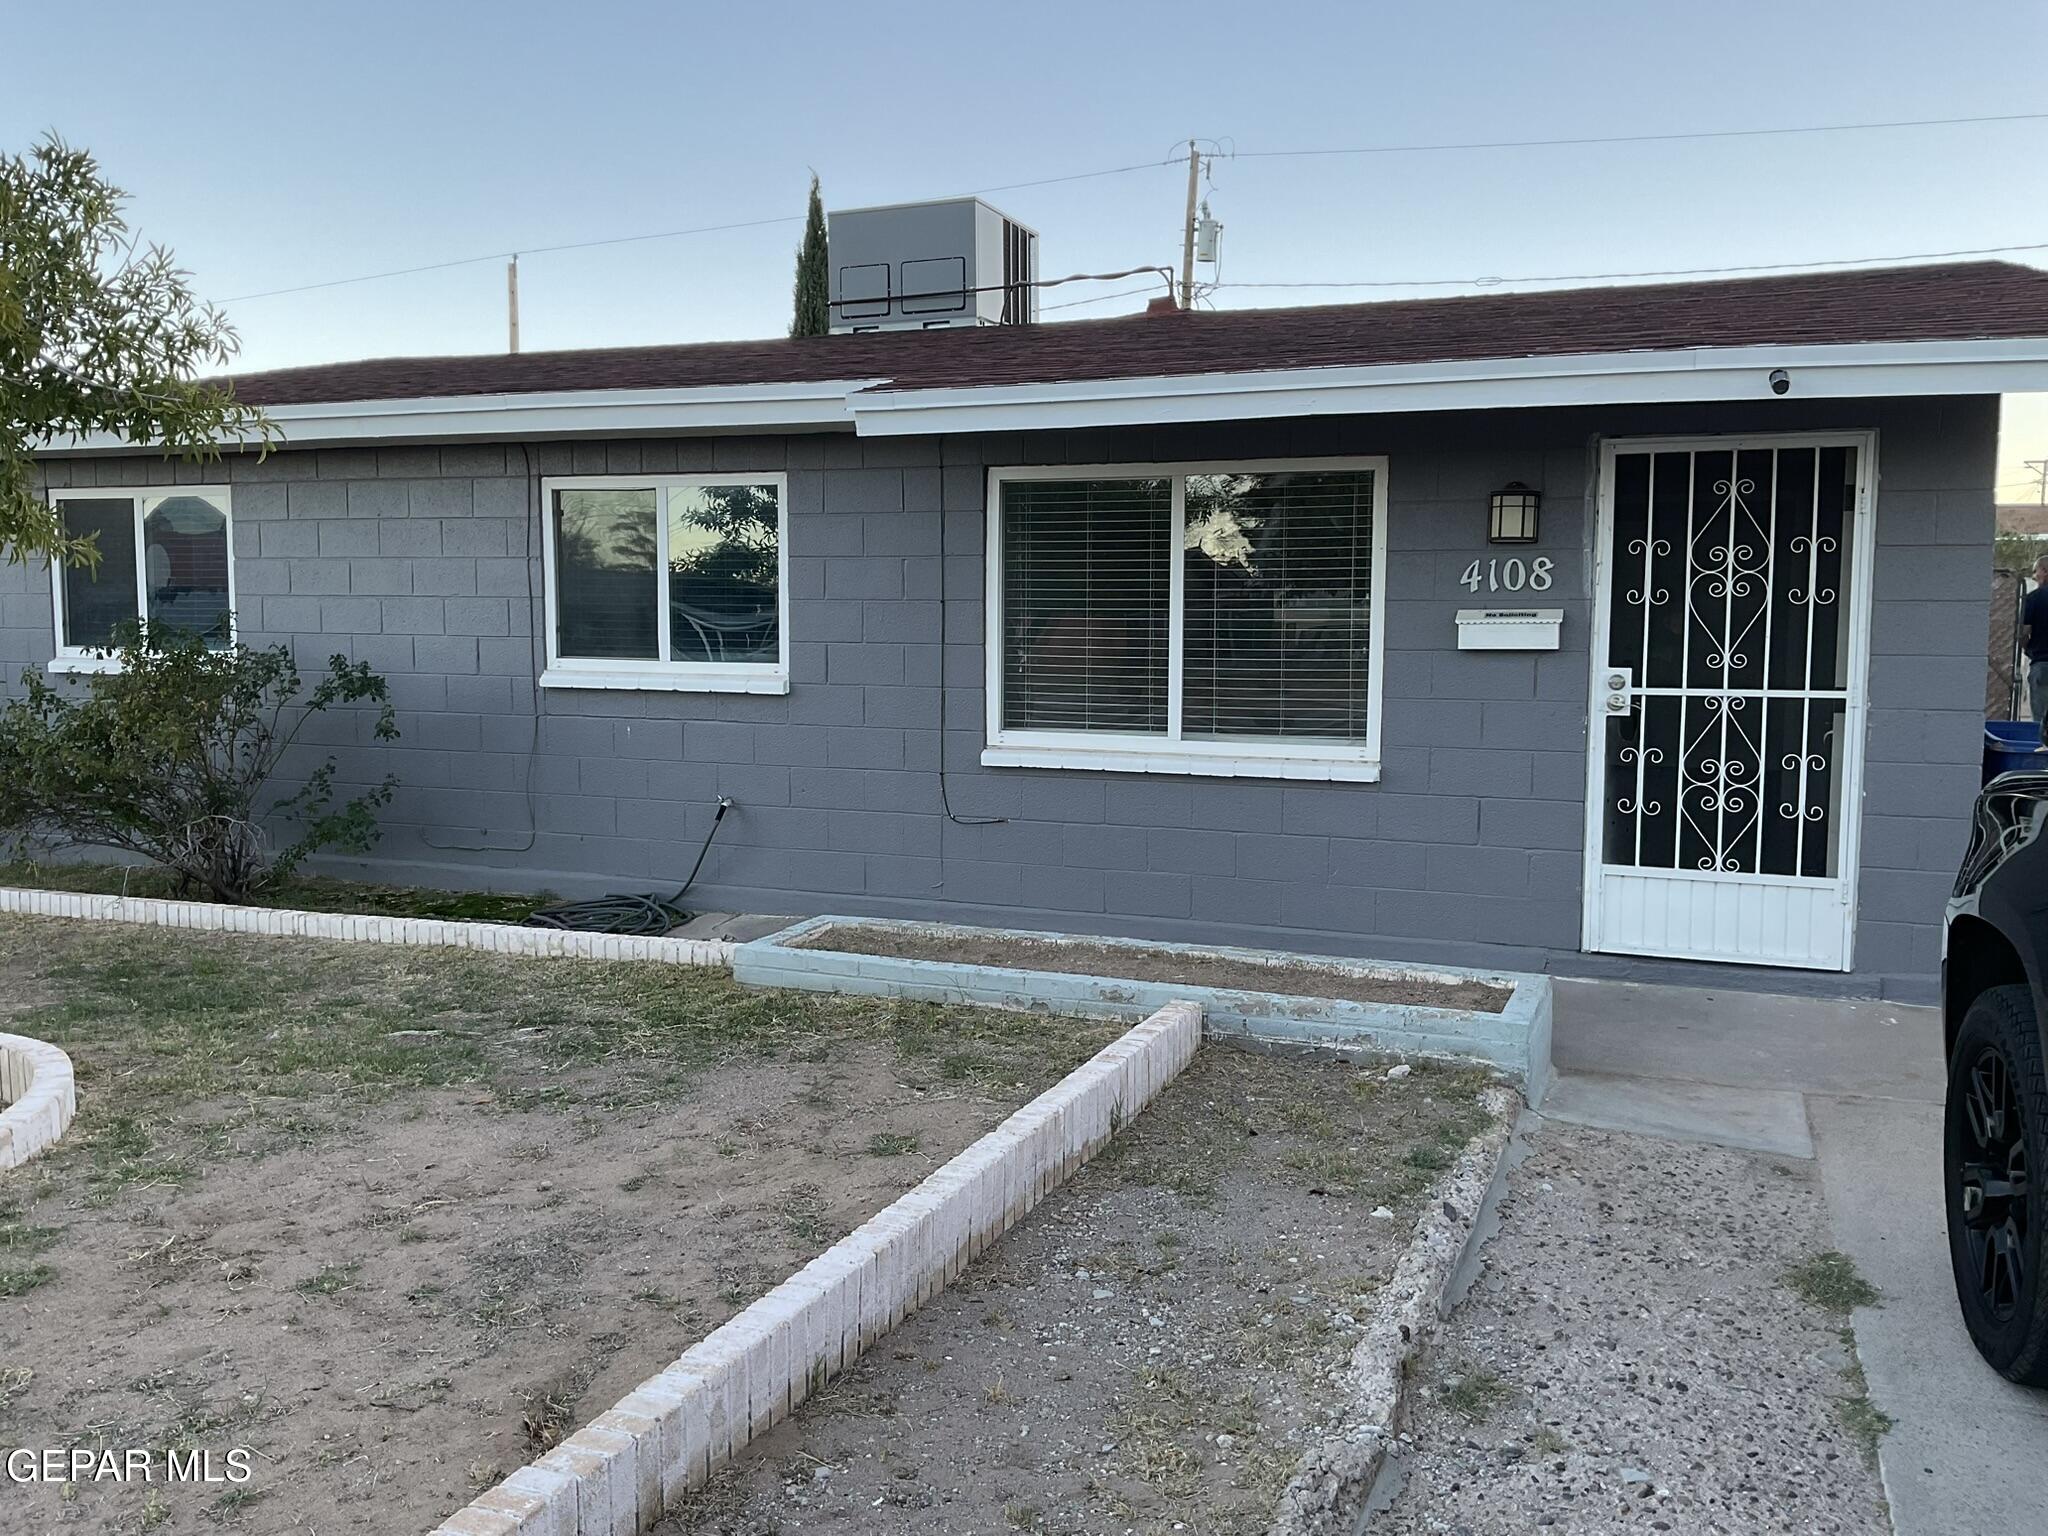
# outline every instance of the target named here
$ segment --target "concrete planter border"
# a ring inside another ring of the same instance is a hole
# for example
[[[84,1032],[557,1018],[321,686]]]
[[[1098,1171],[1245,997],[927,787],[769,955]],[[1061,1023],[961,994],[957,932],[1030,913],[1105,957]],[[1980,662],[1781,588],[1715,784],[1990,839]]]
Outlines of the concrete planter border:
[[[1520,1104],[1511,1090],[1495,1087],[1485,1097],[1494,1122],[1471,1143],[1427,1197],[1412,1236],[1386,1286],[1373,1297],[1361,1337],[1341,1378],[1345,1397],[1336,1431],[1303,1457],[1277,1505],[1268,1536],[1352,1536],[1362,1529],[1393,1438],[1399,1430],[1412,1386],[1412,1362],[1431,1341],[1439,1323],[1454,1305],[1454,1285],[1477,1267],[1479,1249],[1490,1232],[1486,1219],[1504,1184]]]
[[[646,1530],[754,1437],[776,1424],[929,1298],[1083,1164],[1193,1059],[1203,1034],[1199,1006],[1169,1002],[773,1290],[717,1329],[588,1425],[448,1519],[435,1536],[634,1536]]]
[[[260,908],[191,901],[0,887],[0,912],[186,929],[422,947],[450,947],[528,956],[650,961],[680,965],[727,966],[735,945],[725,941],[591,934],[518,925]]]
[[[1177,997],[1199,1002],[1211,1037],[1244,1039],[1266,1047],[1475,1060],[1492,1065],[1518,1081],[1531,1105],[1540,1103],[1551,1079],[1551,978],[1537,974],[1384,964],[1256,950],[822,915],[737,947],[732,962],[736,980],[755,985],[896,996],[1039,1012],[1137,1018]],[[1182,953],[1274,967],[1305,963],[1363,977],[1485,982],[1511,989],[1509,1000],[1499,1013],[1387,1003],[1371,1003],[1100,976],[865,955],[854,951],[804,947],[800,944],[840,926],[859,926],[933,935],[964,934],[1031,940],[1061,940],[1135,951]]]
[[[62,1135],[76,1112],[76,1097],[72,1063],[63,1049],[29,1037],[0,1032],[0,1170],[16,1167],[44,1150]]]

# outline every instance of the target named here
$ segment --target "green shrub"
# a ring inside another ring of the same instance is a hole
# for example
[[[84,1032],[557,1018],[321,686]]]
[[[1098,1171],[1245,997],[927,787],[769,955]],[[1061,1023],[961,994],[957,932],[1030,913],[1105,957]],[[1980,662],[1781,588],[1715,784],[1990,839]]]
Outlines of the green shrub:
[[[390,800],[393,778],[339,806],[334,805],[335,760],[330,756],[293,791],[263,804],[269,782],[310,719],[336,705],[376,705],[374,736],[383,741],[397,736],[385,681],[366,666],[335,654],[311,690],[302,691],[301,676],[288,648],[212,647],[190,631],[134,623],[116,638],[117,670],[87,675],[80,687],[56,686],[35,670],[22,675],[27,694],[0,711],[0,836],[115,849],[143,857],[178,874],[182,889],[201,887],[216,900],[239,901],[290,874],[307,856],[324,847],[365,852],[379,836],[373,814]],[[264,824],[279,819],[298,824],[297,840],[274,850]]]

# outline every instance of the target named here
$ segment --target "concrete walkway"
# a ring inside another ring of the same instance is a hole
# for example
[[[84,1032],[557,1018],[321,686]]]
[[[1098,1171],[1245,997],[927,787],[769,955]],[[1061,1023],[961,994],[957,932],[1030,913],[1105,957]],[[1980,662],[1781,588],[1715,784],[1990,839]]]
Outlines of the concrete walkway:
[[[2007,1536],[2048,1529],[2048,1395],[2011,1387],[1981,1362],[1963,1331],[1952,1288],[1940,1187],[1941,1107],[1944,1085],[1939,1016],[1934,1010],[1866,1000],[1839,1001],[1559,979],[1554,1054],[1560,1080],[1544,1112],[1553,1119],[1818,1160],[1835,1243],[1885,1295],[1882,1307],[1858,1311],[1853,1320],[1872,1398],[1896,1423],[1881,1445],[1881,1468],[1899,1536]]]

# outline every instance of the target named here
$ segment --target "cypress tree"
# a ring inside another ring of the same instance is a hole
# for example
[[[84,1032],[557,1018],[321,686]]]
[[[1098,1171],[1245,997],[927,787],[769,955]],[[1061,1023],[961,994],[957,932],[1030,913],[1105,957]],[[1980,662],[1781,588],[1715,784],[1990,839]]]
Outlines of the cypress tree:
[[[814,172],[811,179],[805,228],[797,253],[794,287],[794,310],[790,333],[791,337],[827,334],[830,329],[828,245],[819,179]]]

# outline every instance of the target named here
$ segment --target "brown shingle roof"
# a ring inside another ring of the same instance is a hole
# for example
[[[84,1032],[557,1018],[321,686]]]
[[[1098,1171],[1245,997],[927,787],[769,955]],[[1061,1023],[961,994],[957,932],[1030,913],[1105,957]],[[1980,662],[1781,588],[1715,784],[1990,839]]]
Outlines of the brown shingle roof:
[[[391,358],[244,374],[233,380],[241,399],[271,405],[466,395],[883,379],[891,389],[942,388],[1704,347],[2048,337],[2048,272],[2009,263],[1979,262],[1713,281],[1289,308],[1153,315],[1008,327],[450,357]]]

